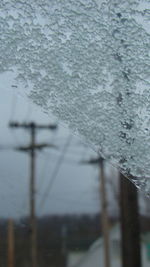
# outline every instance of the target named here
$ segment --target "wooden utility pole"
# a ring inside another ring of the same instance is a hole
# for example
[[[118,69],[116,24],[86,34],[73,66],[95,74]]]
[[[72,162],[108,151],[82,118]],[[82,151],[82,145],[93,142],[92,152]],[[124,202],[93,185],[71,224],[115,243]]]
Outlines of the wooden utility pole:
[[[46,143],[42,144],[36,144],[36,130],[47,129],[54,130],[58,127],[55,125],[38,125],[33,122],[29,123],[23,123],[11,122],[9,126],[13,128],[20,128],[29,129],[30,131],[31,137],[31,141],[29,146],[22,147],[18,147],[17,150],[23,151],[25,152],[29,152],[31,160],[30,161],[31,165],[30,166],[30,192],[30,218],[31,238],[31,257],[32,267],[36,267],[38,266],[37,257],[37,233],[36,218],[36,214],[35,209],[36,211],[35,202],[35,177],[36,179],[35,170],[35,159],[36,155],[35,150],[40,150],[46,147],[54,146]]]
[[[61,250],[63,265],[66,266],[67,266],[67,228],[65,224],[62,226],[61,233],[62,245]]]
[[[31,253],[32,263],[32,267],[37,267],[37,235],[36,222],[35,205],[35,146],[35,124],[31,124],[31,148],[30,152],[31,160],[31,169],[30,186],[30,215],[31,239]]]
[[[12,267],[16,266],[14,264],[14,224],[12,219],[9,219],[8,224],[8,267]]]
[[[107,208],[107,201],[105,183],[104,166],[104,159],[100,157],[99,158],[93,159],[91,159],[87,161],[82,161],[82,163],[89,164],[96,164],[99,166],[100,170],[99,176],[100,186],[100,191],[101,205],[101,209],[102,227],[102,231],[104,243],[104,267],[110,267],[110,253],[109,248],[110,244],[109,237],[109,222]]]
[[[141,267],[141,262],[140,243],[140,228],[139,224],[138,203],[138,195],[137,190],[135,186],[130,180],[126,178],[121,174],[120,177],[120,194],[121,216],[121,224],[122,246],[122,266],[125,267]]]
[[[102,217],[102,229],[104,241],[104,266],[106,267],[110,267],[110,261],[109,248],[110,244],[109,237],[109,224],[107,208],[107,204],[106,191],[105,184],[104,167],[104,161],[102,158],[100,161],[100,195],[101,199]]]

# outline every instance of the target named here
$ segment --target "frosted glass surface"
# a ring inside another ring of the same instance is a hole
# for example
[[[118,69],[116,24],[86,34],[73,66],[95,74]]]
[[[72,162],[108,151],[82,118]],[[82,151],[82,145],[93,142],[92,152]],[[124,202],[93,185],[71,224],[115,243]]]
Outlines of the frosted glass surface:
[[[25,90],[33,100],[47,111],[51,110],[61,119],[67,123],[73,130],[81,134],[102,156],[116,164],[121,170],[128,177],[148,194],[150,193],[150,89],[150,13],[150,0],[113,0],[109,1],[97,0],[34,0],[30,1],[18,0],[0,0],[0,72],[13,71],[16,76],[16,83],[21,84],[20,90]]]

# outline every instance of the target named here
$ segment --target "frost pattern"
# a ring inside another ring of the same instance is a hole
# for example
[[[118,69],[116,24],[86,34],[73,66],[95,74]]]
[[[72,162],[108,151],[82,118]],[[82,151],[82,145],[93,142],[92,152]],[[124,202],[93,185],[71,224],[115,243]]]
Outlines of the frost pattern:
[[[0,72],[11,70],[15,69],[17,81],[22,83],[28,88],[30,97],[47,111],[52,110],[59,118],[63,120],[73,129],[85,137],[88,142],[92,144],[101,155],[118,165],[125,175],[129,177],[134,183],[148,194],[150,193],[150,105],[150,10],[150,0],[62,0],[34,0],[30,1],[18,0],[0,0]]]

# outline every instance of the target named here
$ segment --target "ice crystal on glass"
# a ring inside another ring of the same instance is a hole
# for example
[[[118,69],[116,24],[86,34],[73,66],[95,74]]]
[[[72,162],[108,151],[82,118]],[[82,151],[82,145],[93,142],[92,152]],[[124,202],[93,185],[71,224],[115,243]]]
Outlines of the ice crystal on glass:
[[[14,71],[16,75],[16,81],[22,85],[22,91],[26,89],[30,97],[47,111],[51,110],[70,127],[82,135],[104,157],[120,167],[123,173],[148,194],[150,193],[150,89],[150,0],[144,0],[62,0],[34,0],[30,1],[18,0],[1,0],[0,5],[0,71]]]

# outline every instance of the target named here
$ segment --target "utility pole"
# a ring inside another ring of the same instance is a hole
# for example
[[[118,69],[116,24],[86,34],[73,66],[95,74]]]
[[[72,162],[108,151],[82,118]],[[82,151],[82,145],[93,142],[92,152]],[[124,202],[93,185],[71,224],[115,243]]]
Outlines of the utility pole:
[[[30,169],[31,167],[30,186],[30,214],[31,238],[31,251],[32,263],[32,267],[36,267],[37,265],[37,234],[36,223],[35,206],[35,146],[35,125],[33,122],[30,126],[31,134],[31,148],[30,152],[31,160],[31,164]]]
[[[107,208],[107,201],[105,183],[104,166],[104,159],[100,157],[99,158],[93,159],[86,161],[82,161],[82,163],[89,164],[98,164],[98,165],[100,169],[99,177],[100,183],[100,190],[101,204],[101,208],[102,226],[102,231],[104,243],[104,267],[110,267],[110,253],[109,248],[110,244],[109,237],[109,222]]]
[[[67,228],[65,224],[63,226],[62,224],[61,234],[62,242],[62,246],[61,251],[63,264],[61,265],[67,266],[67,255],[68,257],[67,252]]]
[[[61,230],[62,244],[62,254],[66,256],[67,252],[67,229],[66,225],[63,225]]]
[[[121,174],[120,175],[120,194],[121,216],[121,224],[122,246],[122,266],[125,267],[141,267],[141,262],[140,243],[140,228],[139,224],[138,203],[138,193],[136,188],[134,184],[128,179]]]
[[[102,158],[100,161],[99,159],[100,169],[100,194],[101,198],[102,216],[102,228],[104,240],[104,259],[105,267],[110,267],[110,261],[109,248],[110,244],[109,239],[109,222],[107,208],[106,190],[105,185],[104,167],[104,161]]]
[[[14,223],[12,219],[9,219],[8,224],[8,267],[14,267]]]
[[[58,125],[53,124],[47,125],[43,125],[37,124],[33,122],[29,123],[24,123],[12,122],[8,125],[13,128],[21,128],[28,129],[30,132],[31,137],[31,141],[29,146],[21,147],[16,148],[21,151],[28,152],[30,153],[30,202],[30,217],[31,237],[31,257],[32,267],[36,267],[38,266],[37,259],[37,231],[36,222],[35,203],[35,177],[36,179],[35,170],[35,159],[36,155],[35,150],[39,149],[40,150],[44,148],[44,147],[53,146],[45,143],[43,144],[36,144],[36,130],[41,130],[45,129],[56,130],[57,126]]]

